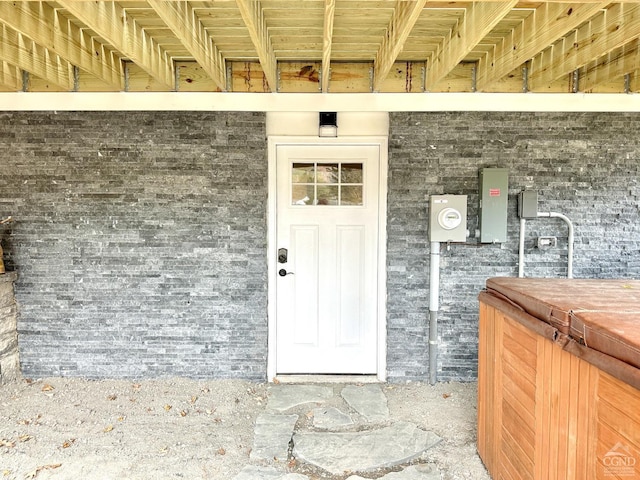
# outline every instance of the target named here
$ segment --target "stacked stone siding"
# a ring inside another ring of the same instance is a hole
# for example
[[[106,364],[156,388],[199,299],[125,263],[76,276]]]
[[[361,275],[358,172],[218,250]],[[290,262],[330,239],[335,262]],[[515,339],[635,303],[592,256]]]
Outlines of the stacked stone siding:
[[[165,376],[265,378],[267,344],[266,287],[266,212],[267,168],[263,114],[241,113],[10,113],[0,114],[0,136],[4,144],[0,177],[0,214],[13,215],[15,221],[3,238],[7,267],[20,272],[16,290],[20,305],[19,338],[22,368],[28,376],[60,375],[150,377]]]
[[[19,271],[15,294],[19,303],[18,340],[23,373],[28,376],[68,375],[91,377],[154,377],[176,375],[206,378],[238,377],[259,380],[266,379],[267,331],[267,147],[264,113],[126,112],[0,113],[0,217],[15,217],[0,233],[7,269]],[[428,325],[429,281],[428,201],[431,194],[468,194],[469,231],[477,229],[479,169],[486,167],[509,168],[508,240],[504,244],[480,245],[472,235],[467,242],[442,249],[439,378],[443,380],[474,380],[477,373],[477,295],[488,276],[517,275],[519,229],[516,196],[524,186],[538,190],[540,210],[561,212],[573,220],[576,231],[574,276],[594,278],[633,277],[640,275],[640,213],[639,206],[640,114],[573,113],[391,113],[389,160],[387,274],[387,362],[391,381],[428,380]],[[528,221],[525,275],[557,277],[566,275],[567,226],[557,219]],[[558,247],[542,251],[534,247],[536,236],[557,236]]]
[[[477,375],[477,352],[478,294],[489,276],[517,276],[519,225],[516,196],[525,186],[537,189],[539,196],[539,210],[563,213],[573,221],[575,228],[574,276],[585,278],[630,278],[640,276],[640,115],[611,113],[515,113],[462,112],[458,113],[391,113],[388,219],[388,352],[389,376],[393,379],[426,379],[428,374],[429,245],[428,238],[428,197],[434,194],[468,194],[468,227],[473,236],[464,244],[453,244],[442,251],[441,266],[439,380],[474,380]],[[504,244],[478,244],[475,234],[478,223],[478,178],[480,170],[486,167],[509,168],[508,239]],[[527,222],[525,250],[525,276],[564,277],[567,273],[567,226],[559,219],[540,219]],[[535,248],[535,238],[547,235],[558,237],[558,247],[543,251]]]

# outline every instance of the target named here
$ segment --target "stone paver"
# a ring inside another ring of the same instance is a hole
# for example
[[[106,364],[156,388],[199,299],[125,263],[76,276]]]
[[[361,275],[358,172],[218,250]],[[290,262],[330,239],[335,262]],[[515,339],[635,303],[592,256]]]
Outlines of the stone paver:
[[[392,426],[370,431],[340,433],[328,432],[296,432],[293,437],[294,445],[294,456],[303,461],[319,467],[333,474],[342,474],[347,471],[362,472],[372,471],[378,468],[392,467],[409,461],[421,455],[424,451],[438,443],[441,439],[433,433],[420,430],[416,425],[406,422],[397,422]]]
[[[348,404],[361,415],[371,422],[384,421],[389,418],[389,411],[387,405],[387,400],[379,385],[373,384],[359,386],[353,385],[345,386],[342,390],[341,395]]]
[[[283,412],[296,406],[308,403],[322,403],[333,396],[333,389],[325,386],[307,385],[279,385],[274,387],[270,387],[268,393],[269,396],[267,405],[267,409]]]
[[[321,407],[313,410],[313,423],[314,427],[326,430],[344,428],[353,425],[354,423],[351,417],[334,407]]]
[[[289,443],[292,437],[295,425],[298,419],[298,415],[289,415],[262,413],[256,420],[254,439],[254,444],[250,454],[250,460],[264,460],[271,461],[275,460],[286,461],[288,457]]]
[[[430,465],[414,465],[416,466],[411,466],[399,472],[391,472],[381,477],[377,480],[441,480],[441,474],[438,469]],[[370,480],[357,475],[352,475],[346,479],[349,480]]]
[[[293,473],[284,473],[272,467],[265,467],[248,465],[241,472],[232,479],[235,480],[309,480],[309,478],[305,475]]]

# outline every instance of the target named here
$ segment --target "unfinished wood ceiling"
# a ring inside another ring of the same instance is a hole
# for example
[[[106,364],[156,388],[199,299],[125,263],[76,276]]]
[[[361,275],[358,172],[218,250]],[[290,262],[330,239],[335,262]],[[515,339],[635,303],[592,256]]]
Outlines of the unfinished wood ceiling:
[[[104,91],[351,92],[626,92],[639,90],[640,1],[608,2],[597,1],[563,2],[480,1],[310,0],[118,1],[0,1],[0,91]]]

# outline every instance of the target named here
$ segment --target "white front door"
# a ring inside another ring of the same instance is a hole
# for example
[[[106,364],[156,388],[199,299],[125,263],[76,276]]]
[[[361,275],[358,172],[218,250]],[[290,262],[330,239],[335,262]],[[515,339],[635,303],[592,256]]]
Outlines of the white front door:
[[[277,162],[276,237],[278,251],[276,289],[276,369],[278,374],[375,374],[377,369],[378,283],[378,189],[380,170],[380,147],[376,145],[327,145],[278,145],[276,153]]]

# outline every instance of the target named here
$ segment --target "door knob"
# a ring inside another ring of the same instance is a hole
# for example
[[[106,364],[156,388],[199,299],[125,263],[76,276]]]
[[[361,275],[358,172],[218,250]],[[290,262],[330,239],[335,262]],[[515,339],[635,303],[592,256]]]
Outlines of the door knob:
[[[295,273],[291,272],[287,272],[284,268],[278,271],[278,275],[282,277],[289,275],[293,275]]]

